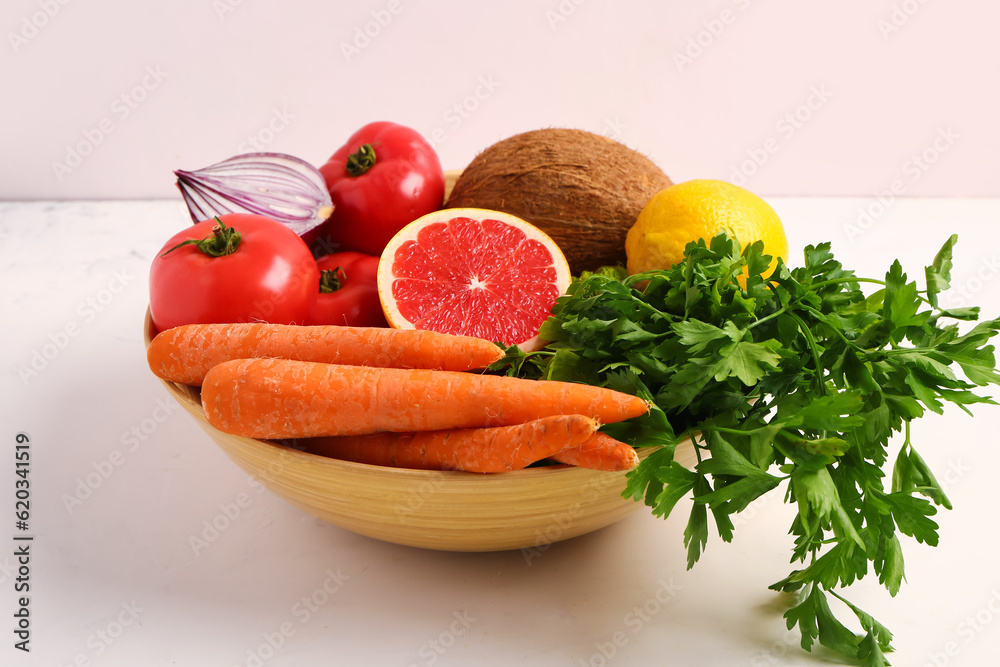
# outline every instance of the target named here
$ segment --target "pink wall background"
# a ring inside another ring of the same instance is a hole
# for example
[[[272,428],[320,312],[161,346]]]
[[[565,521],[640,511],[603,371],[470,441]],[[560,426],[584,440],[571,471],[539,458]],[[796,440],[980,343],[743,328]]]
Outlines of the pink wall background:
[[[491,2],[368,0],[350,2],[239,0],[180,0],[173,2],[6,0],[0,10],[0,79],[3,85],[0,200],[175,198],[173,168],[199,168],[255,147],[294,154],[319,165],[358,127],[372,120],[394,120],[414,127],[433,140],[447,168],[461,168],[484,147],[513,133],[545,126],[570,126],[607,134],[650,156],[676,181],[705,177],[729,180],[765,195],[1000,197],[1000,42],[996,37],[1000,4],[984,0],[845,0],[834,4],[788,0],[716,0],[708,2],[626,2],[563,0]]]

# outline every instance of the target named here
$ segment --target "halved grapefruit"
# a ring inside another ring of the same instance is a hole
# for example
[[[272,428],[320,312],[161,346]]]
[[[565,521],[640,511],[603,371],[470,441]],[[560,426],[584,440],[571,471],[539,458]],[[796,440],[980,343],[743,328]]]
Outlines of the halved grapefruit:
[[[378,273],[378,291],[388,323],[397,329],[419,329],[478,337],[531,351],[545,344],[538,337],[539,327],[549,314],[555,301],[570,285],[571,273],[563,253],[550,237],[532,224],[509,214],[485,209],[459,208],[432,212],[410,223],[396,234],[382,253]]]

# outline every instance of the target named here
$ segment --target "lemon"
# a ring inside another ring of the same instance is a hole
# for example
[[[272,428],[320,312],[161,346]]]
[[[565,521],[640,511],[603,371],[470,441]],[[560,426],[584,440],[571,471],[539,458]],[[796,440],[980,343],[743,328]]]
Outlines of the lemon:
[[[627,234],[625,246],[627,257],[627,270],[630,275],[647,271],[668,269],[683,260],[684,249],[689,242],[703,239],[707,242],[722,232],[738,240],[743,248],[759,240],[764,241],[764,253],[773,257],[769,271],[774,268],[778,256],[787,262],[788,245],[783,225],[775,212],[763,199],[741,187],[720,180],[700,179],[678,183],[661,190],[650,199]]]

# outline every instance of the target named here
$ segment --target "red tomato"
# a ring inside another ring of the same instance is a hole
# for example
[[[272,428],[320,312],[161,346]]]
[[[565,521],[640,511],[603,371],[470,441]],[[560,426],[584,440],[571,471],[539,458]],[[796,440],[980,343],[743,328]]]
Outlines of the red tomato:
[[[318,259],[316,263],[321,272],[320,289],[309,323],[319,325],[328,324],[367,327],[388,327],[378,294],[377,281],[378,257],[351,251],[347,251],[327,255]]]
[[[438,157],[432,146],[415,130],[390,122],[373,122],[359,129],[320,169],[329,190],[334,207],[333,213],[317,233],[322,247],[340,250],[353,250],[378,256],[397,231],[416,218],[439,209],[444,203],[444,174]]]
[[[158,331],[189,323],[221,323],[260,321],[284,324],[304,324],[315,302],[319,270],[307,245],[294,231],[272,219],[257,214],[225,214],[217,219],[206,220],[187,228],[170,239],[152,262],[149,279],[151,319]]]

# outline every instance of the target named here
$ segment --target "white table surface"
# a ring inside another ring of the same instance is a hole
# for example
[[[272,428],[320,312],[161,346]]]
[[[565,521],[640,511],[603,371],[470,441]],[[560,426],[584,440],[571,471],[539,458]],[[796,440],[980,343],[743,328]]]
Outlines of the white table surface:
[[[789,572],[791,508],[773,491],[740,516],[732,545],[713,539],[695,569],[686,572],[682,539],[686,511],[661,521],[642,509],[607,529],[555,545],[529,562],[523,553],[452,554],[387,544],[324,524],[265,491],[234,465],[172,400],[146,367],[141,332],[150,259],[169,236],[190,222],[179,200],[154,202],[0,202],[0,270],[3,277],[0,496],[0,665],[269,665],[818,665],[837,661],[829,652],[803,653],[781,619],[787,601],[766,588]],[[907,580],[894,600],[870,578],[848,590],[848,597],[896,632],[894,666],[990,665],[1000,648],[1000,581],[995,506],[1000,457],[1000,406],[976,406],[974,419],[955,409],[914,423],[913,444],[939,475],[955,507],[938,515],[942,543],[934,549],[904,538]],[[987,318],[1000,314],[1000,200],[886,200],[822,199],[776,199],[771,202],[785,221],[795,262],[805,244],[832,240],[836,256],[861,275],[880,277],[896,257],[911,276],[918,276],[950,233],[959,233],[952,291],[941,298],[948,306],[981,305]],[[15,535],[30,534],[30,654],[14,649],[17,568]],[[31,436],[31,519],[28,533],[15,530],[14,445],[19,431]]]

